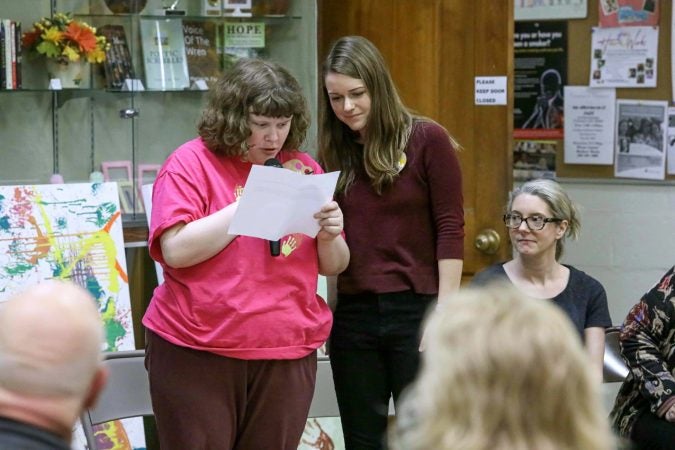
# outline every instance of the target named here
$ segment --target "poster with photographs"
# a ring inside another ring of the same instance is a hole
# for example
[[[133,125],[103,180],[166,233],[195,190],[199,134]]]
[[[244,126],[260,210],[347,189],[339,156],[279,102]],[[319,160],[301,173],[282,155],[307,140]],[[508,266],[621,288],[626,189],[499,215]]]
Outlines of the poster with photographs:
[[[659,22],[659,4],[660,0],[599,0],[598,4],[599,24],[602,27],[644,26],[657,26]]]
[[[563,122],[564,110],[563,87],[566,83],[567,75],[567,22],[561,21],[552,22],[516,22],[514,36],[514,138],[525,139],[559,139],[563,137]]]
[[[547,140],[514,140],[513,171],[513,177],[515,181],[526,181],[538,178],[547,178],[554,179],[556,175],[556,142]]]
[[[675,174],[675,108],[669,106],[668,111],[668,122],[667,145],[667,173],[670,175]]]
[[[563,19],[572,19],[585,18],[587,15],[587,0],[563,0],[544,2],[537,0],[514,0],[514,20],[540,20]]]
[[[668,104],[666,101],[640,101],[619,99],[616,106],[615,171],[615,177],[661,180],[665,179],[665,168],[666,132]]]
[[[672,93],[671,94],[673,101],[675,101],[675,33],[672,32],[672,30],[675,30],[675,14],[671,14],[671,51],[670,49],[671,55],[671,89]]]
[[[589,86],[594,87],[608,87],[637,88],[656,87],[657,77],[658,27],[635,27],[605,28],[593,27],[592,32],[592,42]]]

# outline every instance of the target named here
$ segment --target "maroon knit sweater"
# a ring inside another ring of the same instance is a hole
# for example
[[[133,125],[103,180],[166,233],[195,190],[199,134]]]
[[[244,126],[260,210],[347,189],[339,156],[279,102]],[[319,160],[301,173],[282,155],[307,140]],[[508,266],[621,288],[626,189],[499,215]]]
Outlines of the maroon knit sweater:
[[[351,253],[350,265],[338,278],[338,291],[343,294],[396,292],[410,290],[420,294],[438,294],[438,259],[463,259],[463,245],[464,229],[462,185],[459,161],[446,133],[439,125],[431,122],[416,122],[405,152],[408,160],[392,186],[381,195],[376,193],[365,173],[360,173],[347,191],[336,198],[344,214],[346,239]]]

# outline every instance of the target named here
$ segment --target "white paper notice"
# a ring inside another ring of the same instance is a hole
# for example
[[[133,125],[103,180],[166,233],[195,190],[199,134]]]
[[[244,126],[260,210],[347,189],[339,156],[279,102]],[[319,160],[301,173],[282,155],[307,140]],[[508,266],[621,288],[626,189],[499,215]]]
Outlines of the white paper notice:
[[[565,86],[564,91],[565,102],[564,109],[564,128],[565,134],[564,161],[568,164],[585,164],[612,165],[614,160],[614,137],[613,133],[615,116],[615,89],[590,88],[583,86]]]
[[[667,140],[667,173],[670,175],[675,174],[675,107],[668,107],[668,117]]]
[[[663,180],[665,176],[665,169],[667,129],[668,119],[667,115],[668,101],[657,101],[618,99],[616,103],[617,140],[619,144],[615,156],[615,177]]]
[[[507,76],[494,76],[492,77],[475,77],[475,105],[507,105]]]
[[[658,27],[644,27],[632,26],[630,27],[608,28],[592,28],[592,39],[590,81],[589,86],[594,87],[610,87],[637,88],[656,87],[657,76]]]
[[[314,238],[321,229],[313,215],[332,199],[339,175],[338,171],[319,175],[305,175],[284,169],[254,165],[249,175],[236,212],[228,231],[230,234],[250,236],[271,240],[277,240],[286,235],[294,233],[302,233]]]

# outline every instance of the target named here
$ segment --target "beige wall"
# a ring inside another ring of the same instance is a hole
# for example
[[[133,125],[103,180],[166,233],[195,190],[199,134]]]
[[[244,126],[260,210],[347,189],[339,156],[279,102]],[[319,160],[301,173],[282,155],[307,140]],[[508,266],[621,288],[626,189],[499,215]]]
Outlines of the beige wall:
[[[641,183],[627,180],[617,181],[561,181],[571,197],[581,208],[581,237],[577,242],[568,242],[564,261],[576,266],[598,279],[604,286],[607,292],[611,316],[614,324],[622,323],[629,309],[640,299],[641,295],[653,286],[667,270],[675,264],[675,184],[671,182]]]
[[[627,313],[646,291],[652,287],[668,269],[675,264],[675,182],[643,183],[629,180],[597,181],[560,180],[571,197],[581,208],[581,238],[577,241],[568,242],[564,262],[571,264],[597,278],[604,286],[607,292],[610,312],[614,324],[622,323]],[[607,383],[602,385],[603,403],[609,412],[621,383]]]

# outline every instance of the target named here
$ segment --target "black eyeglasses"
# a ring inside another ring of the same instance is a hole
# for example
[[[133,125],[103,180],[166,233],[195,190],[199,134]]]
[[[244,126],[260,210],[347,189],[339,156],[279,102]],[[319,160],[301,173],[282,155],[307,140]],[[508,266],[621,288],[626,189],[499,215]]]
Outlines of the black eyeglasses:
[[[514,229],[518,229],[522,223],[524,221],[529,229],[533,231],[542,230],[548,222],[560,222],[564,219],[556,218],[547,218],[540,215],[536,215],[528,217],[523,217],[519,214],[514,214],[512,213],[503,215],[503,221],[508,228]]]

